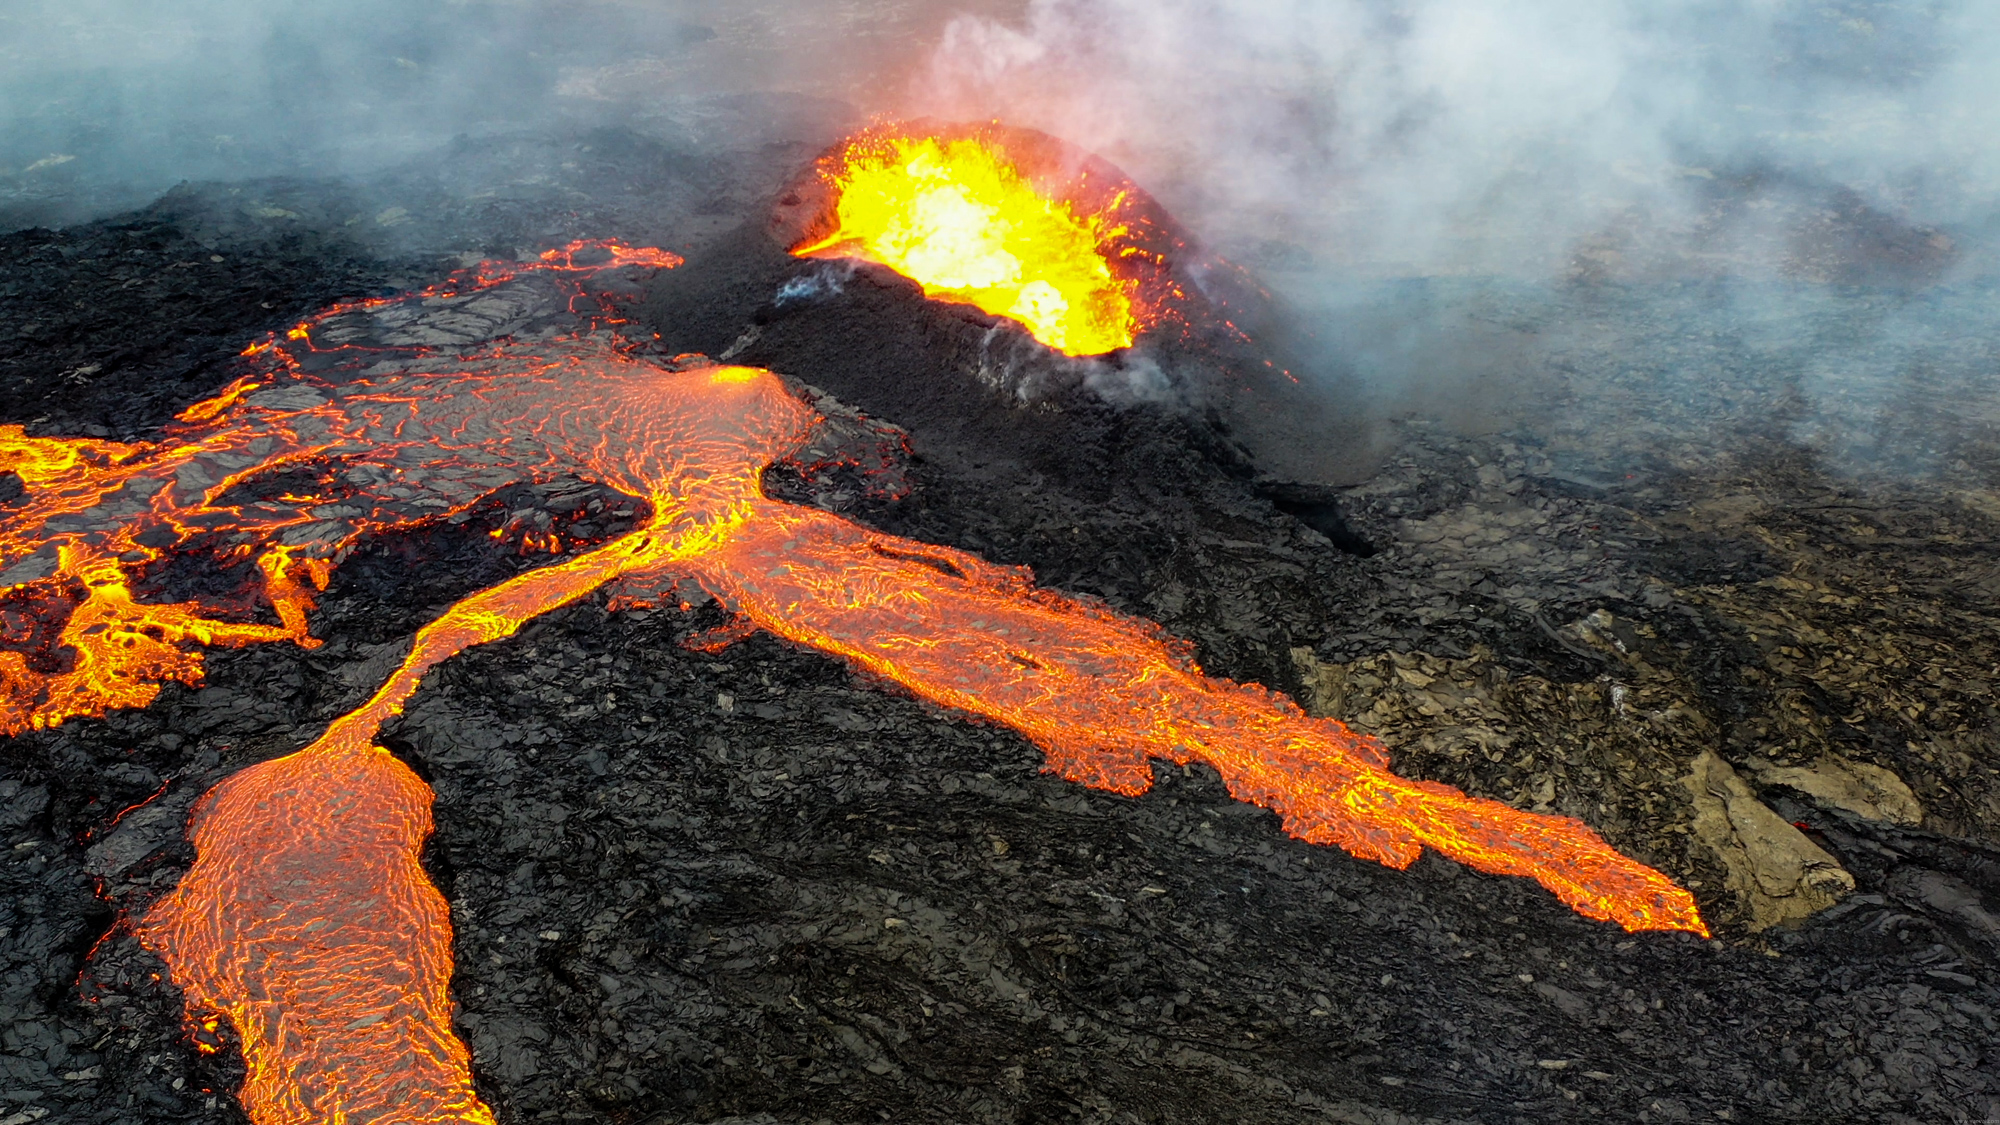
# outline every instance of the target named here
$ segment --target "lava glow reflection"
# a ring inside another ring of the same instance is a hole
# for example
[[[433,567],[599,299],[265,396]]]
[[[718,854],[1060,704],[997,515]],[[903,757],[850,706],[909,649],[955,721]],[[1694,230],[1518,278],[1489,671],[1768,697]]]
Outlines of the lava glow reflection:
[[[603,588],[628,605],[678,581],[696,580],[749,623],[888,677],[926,698],[1015,727],[1047,750],[1051,770],[1086,785],[1137,795],[1150,785],[1149,758],[1212,764],[1236,796],[1276,811],[1291,834],[1402,868],[1428,846],[1483,871],[1533,877],[1582,914],[1636,929],[1704,930],[1690,897],[1658,873],[1619,855],[1579,820],[1530,814],[1389,772],[1380,746],[1260,688],[1209,677],[1156,626],[1033,586],[1031,575],[959,552],[880,534],[828,513],[763,496],[761,469],[798,448],[820,420],[775,374],[749,368],[660,365],[630,357],[592,336],[369,364],[366,377],[331,381],[299,357],[340,348],[324,317],[251,350],[265,370],[186,412],[157,442],[127,445],[0,432],[0,457],[27,484],[28,495],[0,513],[0,596],[26,636],[0,656],[0,719],[10,731],[149,702],[163,680],[198,681],[201,645],[289,639],[306,644],[306,610],[342,553],[368,534],[439,520],[507,483],[575,475],[647,500],[653,513],[629,533],[467,597],[419,632],[404,663],[372,697],[300,752],[237,772],[202,799],[191,822],[196,866],[140,923],[140,937],[166,960],[197,1028],[225,1015],[240,1037],[248,1073],[239,1098],[257,1125],[335,1121],[490,1122],[450,1019],[451,932],[447,907],[418,864],[430,826],[430,789],[375,741],[438,662]],[[258,564],[274,625],[192,603],[148,605],[133,596],[134,571],[167,553],[197,549]],[[279,495],[247,486],[286,473]]]

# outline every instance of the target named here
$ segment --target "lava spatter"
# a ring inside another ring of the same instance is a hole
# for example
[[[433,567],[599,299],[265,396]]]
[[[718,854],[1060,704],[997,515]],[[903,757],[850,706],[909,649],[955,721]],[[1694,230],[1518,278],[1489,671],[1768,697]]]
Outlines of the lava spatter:
[[[258,371],[188,411],[154,443],[69,442],[0,431],[0,458],[23,479],[28,495],[0,514],[0,592],[64,625],[41,649],[0,651],[0,719],[15,729],[147,702],[163,680],[199,678],[199,646],[287,639],[304,643],[311,598],[346,551],[368,534],[440,520],[511,484],[575,475],[647,501],[652,513],[630,533],[464,598],[419,632],[404,663],[372,697],[301,752],[238,772],[203,799],[192,820],[196,866],[139,924],[200,1020],[226,1015],[240,1034],[248,1073],[240,1098],[257,1125],[334,1121],[489,1122],[450,1020],[449,912],[417,862],[431,825],[429,788],[375,741],[438,662],[607,586],[627,601],[683,578],[699,582],[751,625],[853,662],[937,702],[1010,725],[1047,750],[1051,770],[1084,784],[1135,795],[1150,784],[1149,758],[1213,764],[1237,797],[1277,810],[1291,833],[1400,868],[1428,846],[1483,871],[1532,876],[1581,913],[1635,929],[1705,930],[1690,897],[1659,874],[1616,853],[1579,820],[1530,814],[1390,773],[1380,745],[1257,687],[1210,677],[1154,625],[1036,587],[1029,572],[870,530],[828,512],[766,498],[761,471],[801,447],[821,419],[780,377],[758,369],[646,362],[592,334],[439,353],[339,343],[341,319],[384,308],[374,302],[341,307],[250,350]],[[246,607],[144,604],[131,595],[133,569],[198,542],[259,565],[271,623],[248,620]],[[493,266],[458,280],[450,294],[478,295],[503,272]],[[539,267],[567,277],[581,248]],[[245,487],[282,472],[284,490]],[[327,351],[349,366],[331,378]],[[626,250],[637,265],[667,262]]]

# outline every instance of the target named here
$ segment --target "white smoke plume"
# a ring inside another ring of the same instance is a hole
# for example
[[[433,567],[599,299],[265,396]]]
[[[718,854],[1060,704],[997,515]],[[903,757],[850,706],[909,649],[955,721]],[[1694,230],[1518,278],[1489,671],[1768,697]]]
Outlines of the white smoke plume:
[[[1620,227],[1672,233],[1699,225],[1718,178],[1778,178],[1815,194],[1846,187],[1882,213],[1921,227],[1990,223],[2000,190],[2000,7],[1985,0],[1737,0],[1725,3],[1646,0],[1032,0],[1019,20],[966,17],[952,23],[917,89],[917,102],[945,117],[998,117],[1052,131],[1116,159],[1199,227],[1240,248],[1264,238],[1300,245],[1346,268],[1386,273],[1513,272],[1539,276],[1568,264],[1582,244]]]
[[[877,91],[900,91],[953,14],[1013,12],[1012,0],[897,0],[831,5],[809,0],[5,0],[0,3],[0,222],[11,196],[44,199],[69,223],[142,202],[180,180],[234,180],[275,175],[333,176],[368,173],[445,145],[455,137],[570,130],[656,118],[700,100],[775,93],[850,104],[855,121],[877,109]],[[104,206],[77,200],[60,197],[96,191]]]

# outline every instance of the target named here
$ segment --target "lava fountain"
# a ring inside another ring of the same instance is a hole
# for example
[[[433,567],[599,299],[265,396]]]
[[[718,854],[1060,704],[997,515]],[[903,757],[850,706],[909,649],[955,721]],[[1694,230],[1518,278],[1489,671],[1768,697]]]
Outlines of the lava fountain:
[[[1082,784],[1136,796],[1151,785],[1150,759],[1212,764],[1236,796],[1276,811],[1291,834],[1401,868],[1429,847],[1482,871],[1533,877],[1580,913],[1629,928],[1706,931],[1690,896],[1658,873],[1618,854],[1580,820],[1532,814],[1389,772],[1383,747],[1262,688],[1205,676],[1186,648],[1149,623],[1035,586],[1030,572],[868,529],[834,514],[765,497],[761,471],[803,447],[823,420],[783,378],[761,369],[639,359],[605,332],[439,351],[384,352],[341,341],[350,313],[397,313],[395,300],[339,307],[245,352],[257,371],[183,413],[155,442],[125,444],[0,433],[0,462],[21,476],[27,495],[0,512],[0,607],[33,627],[8,630],[0,657],[0,725],[10,732],[150,702],[164,680],[199,681],[200,646],[288,640],[305,645],[314,589],[364,536],[445,519],[507,485],[576,475],[647,501],[652,512],[631,532],[464,598],[418,632],[404,664],[364,703],[300,752],[237,772],[201,799],[190,821],[196,865],[139,923],[140,938],[164,958],[196,1024],[224,1015],[239,1033],[248,1073],[239,1099],[256,1125],[333,1121],[492,1122],[451,1024],[449,911],[418,862],[431,826],[429,788],[375,741],[437,663],[602,588],[625,606],[692,579],[752,626],[842,658],[937,702],[1014,727],[1046,750],[1050,769]],[[265,607],[147,603],[133,593],[133,575],[162,556],[199,550],[257,564]],[[570,286],[572,309],[586,297],[576,278],[597,269],[674,264],[659,251],[574,246],[523,267],[487,266],[415,299],[466,300],[524,270]]]
[[[1135,280],[1123,269],[1124,259],[1144,253],[1134,239],[1134,217],[1125,213],[1130,196],[1119,191],[1098,199],[1087,168],[1057,175],[1044,154],[995,128],[943,136],[885,126],[858,134],[819,161],[815,172],[832,197],[830,213],[790,251],[799,257],[860,259],[884,265],[919,283],[927,297],[968,304],[1019,323],[1042,344],[1072,356],[1092,356],[1130,347],[1150,316]]]

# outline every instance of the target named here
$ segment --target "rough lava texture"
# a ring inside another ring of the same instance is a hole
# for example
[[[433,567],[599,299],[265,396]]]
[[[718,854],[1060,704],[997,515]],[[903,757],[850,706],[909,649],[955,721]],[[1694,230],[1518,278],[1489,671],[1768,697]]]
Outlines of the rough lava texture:
[[[481,141],[493,150],[594,144],[585,198],[524,185],[478,200],[467,148],[368,185],[262,184],[187,187],[139,217],[3,236],[0,342],[7,419],[55,432],[135,436],[229,377],[228,354],[327,298],[429,282],[463,256],[599,236],[662,244],[691,258],[627,314],[664,354],[695,349],[800,375],[908,444],[894,489],[856,471],[767,473],[766,488],[913,537],[1035,567],[1041,582],[1153,618],[1194,643],[1211,671],[1278,687],[1389,740],[1397,769],[1521,805],[1581,815],[1625,851],[1689,881],[1719,936],[1633,935],[1576,917],[1529,882],[1479,876],[1430,856],[1401,873],[1285,838],[1272,814],[1230,800],[1211,772],[1163,767],[1144,798],[1096,794],[1042,773],[1039,750],[763,636],[708,654],[680,643],[725,622],[712,604],[613,613],[596,598],[442,665],[385,735],[438,795],[427,868],[453,909],[459,1018],[481,1092],[505,1122],[1022,1122],[1989,1121],[2000,1109],[2000,832],[1991,702],[2000,476],[1990,383],[1990,293],[1934,294],[1930,313],[1957,333],[1902,397],[1869,390],[1870,352],[1850,348],[1855,392],[1826,409],[1798,395],[1797,360],[1732,336],[1731,307],[1671,283],[1525,293],[1502,319],[1520,334],[1571,326],[1517,412],[1471,429],[1417,416],[1381,425],[1358,484],[1264,472],[1221,412],[1131,393],[1143,353],[1116,367],[1041,366],[1003,324],[923,300],[895,277],[790,260],[763,233],[771,199],[829,139],[801,127],[793,138]],[[202,688],[168,687],[153,707],[17,737],[0,750],[0,1123],[237,1121],[235,1044],[190,1039],[160,969],[120,924],[177,882],[192,857],[181,830],[192,801],[230,771],[295,750],[382,682],[418,627],[455,598],[536,564],[488,535],[550,514],[608,537],[632,518],[615,493],[560,482],[505,490],[462,522],[377,540],[340,566],[312,624],[326,646],[212,652]],[[1750,796],[1853,880],[1830,908],[1765,929],[1730,881],[1727,837],[1703,838],[1695,764],[1711,751]],[[1893,774],[1920,813],[1877,777],[1872,817],[1827,797],[1828,761]],[[822,279],[809,299],[777,300],[795,278]],[[1839,294],[1864,312],[1892,295]],[[1836,348],[1822,325],[1800,347]]]

